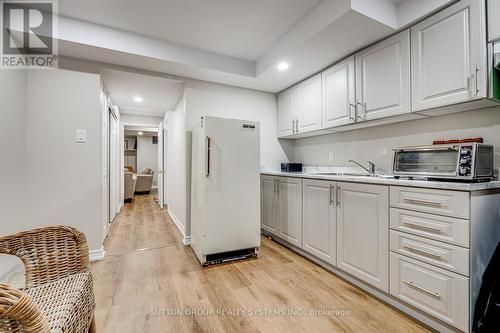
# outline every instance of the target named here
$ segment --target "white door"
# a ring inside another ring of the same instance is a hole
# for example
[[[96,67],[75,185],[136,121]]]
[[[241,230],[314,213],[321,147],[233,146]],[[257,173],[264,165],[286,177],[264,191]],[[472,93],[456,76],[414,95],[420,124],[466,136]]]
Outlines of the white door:
[[[481,27],[482,23],[480,5],[480,1],[472,0],[464,0],[442,11],[411,28],[412,48],[412,75],[413,109],[415,111],[453,104],[466,101],[485,96],[485,58],[486,38]]]
[[[109,113],[107,101],[107,97],[102,90],[100,94],[100,99],[102,111],[102,169],[103,173],[102,184],[102,203],[103,207],[102,212],[102,227],[103,231],[102,238],[102,242],[106,238],[108,234],[109,216],[110,209],[109,196]]]
[[[358,120],[371,120],[410,112],[410,36],[409,31],[404,31],[356,54],[356,71],[357,75],[356,80],[357,112]]]
[[[263,175],[261,178],[261,207],[262,211],[261,218],[261,228],[268,232],[276,235],[277,233],[279,214],[279,201],[277,185],[277,178]]]
[[[158,133],[158,203],[161,209],[165,208],[164,207],[164,176],[165,172],[164,163],[164,125],[163,121],[159,124]]]
[[[297,119],[296,130],[297,134],[318,130],[321,128],[322,91],[322,81],[321,74],[319,74],[301,83],[297,87]]]
[[[389,247],[389,195],[388,186],[338,182],[337,199],[337,266],[343,270],[364,281],[388,293]]]
[[[117,117],[111,108],[109,111],[109,196],[110,210],[109,223],[112,222],[119,209],[119,203],[120,183],[119,178],[121,173],[120,166],[120,147],[119,126]]]
[[[344,125],[355,121],[355,71],[355,66],[354,55],[328,69],[322,73],[322,88],[323,92],[322,97],[322,128],[324,129]]]
[[[302,179],[285,177],[278,177],[279,207],[280,211],[279,216],[279,231],[278,236],[281,238],[298,247],[302,247]]]
[[[296,121],[296,94],[297,90],[294,86],[278,95],[278,137],[285,137],[293,135],[296,131],[295,127]]]
[[[336,264],[336,229],[335,182],[319,180],[303,179],[303,249],[308,252],[325,261],[334,265]]]

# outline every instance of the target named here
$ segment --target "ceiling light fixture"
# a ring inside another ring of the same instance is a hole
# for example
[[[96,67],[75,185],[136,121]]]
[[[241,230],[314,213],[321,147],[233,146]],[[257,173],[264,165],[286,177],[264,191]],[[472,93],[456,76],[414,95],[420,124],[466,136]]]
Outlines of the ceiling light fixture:
[[[140,96],[136,96],[132,99],[137,103],[141,103],[143,100],[144,99]]]
[[[140,136],[142,136],[144,133],[141,131],[140,130],[137,134]]]
[[[279,63],[277,67],[280,71],[284,71],[288,69],[289,67],[288,63],[284,62],[280,62],[282,63]]]

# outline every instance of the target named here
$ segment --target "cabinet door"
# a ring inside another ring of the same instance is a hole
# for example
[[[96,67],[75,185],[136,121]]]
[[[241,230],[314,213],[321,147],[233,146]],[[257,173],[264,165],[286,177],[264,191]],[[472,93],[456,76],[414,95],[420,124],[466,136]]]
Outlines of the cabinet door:
[[[336,264],[336,219],[335,196],[335,182],[324,181],[320,180],[308,180],[303,180],[303,249],[308,252],[325,261],[334,265]]]
[[[481,1],[473,0],[464,0],[438,13],[411,28],[412,50],[412,73],[413,111],[423,110],[471,100],[485,96],[485,58],[486,38],[483,31],[484,21],[482,17]]]
[[[344,125],[355,121],[355,66],[354,55],[328,69],[322,73],[322,87],[323,91],[322,100],[322,129]]]
[[[296,94],[297,90],[294,86],[278,95],[278,137],[285,137],[293,135],[295,131],[294,127],[296,119]]]
[[[345,271],[362,280],[384,291],[388,292],[388,274],[389,264],[388,260],[389,244],[388,238],[389,232],[389,192],[387,186],[338,182],[337,199],[337,266]]]
[[[261,225],[262,229],[273,234],[277,234],[278,225],[279,207],[279,200],[277,186],[277,182],[276,177],[266,176],[261,176]]]
[[[279,177],[279,205],[280,207],[278,236],[281,238],[298,247],[302,247],[302,179],[283,177]]]
[[[321,128],[321,100],[322,96],[321,83],[321,74],[319,74],[301,83],[297,87],[297,110],[298,122],[297,127],[298,133],[310,132]]]
[[[496,0],[488,0],[487,4],[488,4],[487,12],[488,14],[488,38],[490,42],[500,39],[500,1]]]
[[[409,31],[407,30],[358,53],[356,56],[356,75],[357,115],[358,120],[369,120],[407,113],[411,112],[410,105],[410,38]]]

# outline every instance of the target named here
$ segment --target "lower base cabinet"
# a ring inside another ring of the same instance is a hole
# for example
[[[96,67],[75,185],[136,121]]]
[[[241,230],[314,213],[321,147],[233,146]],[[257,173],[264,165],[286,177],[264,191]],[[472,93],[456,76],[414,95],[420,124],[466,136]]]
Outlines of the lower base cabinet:
[[[469,317],[469,279],[460,275],[404,256],[392,253],[390,255],[391,274],[390,279],[390,293],[402,300],[430,314],[443,321],[464,331],[468,331],[469,325],[468,319]]]
[[[336,183],[327,181],[303,179],[303,223],[302,227],[303,245],[303,250],[333,265],[336,265],[336,216],[335,197]]]
[[[389,191],[387,186],[367,184],[337,182],[337,266],[341,269],[358,278],[384,291],[389,292],[389,260],[388,256],[389,250]]]

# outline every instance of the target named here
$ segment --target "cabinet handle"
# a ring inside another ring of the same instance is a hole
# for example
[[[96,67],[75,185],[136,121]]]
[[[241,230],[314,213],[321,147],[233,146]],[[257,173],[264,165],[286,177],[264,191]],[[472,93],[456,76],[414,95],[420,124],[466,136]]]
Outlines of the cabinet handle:
[[[278,180],[274,179],[273,182],[273,189],[275,194],[277,192],[276,187],[276,181]]]
[[[296,125],[296,134],[300,133],[299,132],[299,130],[298,126],[299,120],[297,119],[295,123]]]
[[[209,177],[210,175],[210,163],[211,143],[211,139],[208,135],[206,138],[206,151],[207,155],[206,160],[206,177]]]
[[[340,206],[341,202],[339,201],[341,200],[340,196],[341,190],[340,186],[337,186],[336,191],[336,206]]]
[[[356,118],[352,116],[352,108],[354,108],[355,113],[355,117],[357,113],[356,110],[356,106],[355,104],[350,102],[349,105],[349,118],[351,121],[355,121],[356,119]]]
[[[478,83],[478,77],[479,69],[477,65],[476,64],[475,71],[475,91],[474,96],[477,96],[479,92]]]
[[[277,193],[280,193],[280,187],[279,189],[280,185],[280,181],[278,178],[276,181],[276,189]]]
[[[412,222],[402,221],[402,223],[407,225],[410,226],[416,227],[418,229],[425,229],[438,233],[442,232],[442,229],[437,227],[429,226],[424,225]]]
[[[439,299],[441,298],[441,296],[440,294],[426,289],[415,284],[414,282],[410,281],[403,280],[404,283],[414,288],[430,295]]]
[[[363,116],[360,116],[357,111],[356,114],[357,119],[363,120],[363,118],[366,114],[366,103],[362,103],[358,101],[357,104],[358,105],[360,105],[362,110],[363,110]]]
[[[440,207],[442,206],[441,202],[425,200],[416,199],[408,198],[404,198],[403,201],[405,201],[409,204],[428,206],[436,207]]]
[[[411,252],[416,252],[422,254],[426,256],[429,256],[437,258],[440,260],[442,259],[442,256],[438,254],[433,253],[419,249],[413,246],[407,245],[405,245],[401,246]]]
[[[329,200],[329,204],[332,205],[334,204],[334,185],[330,185],[330,189],[329,196],[330,194]]]

